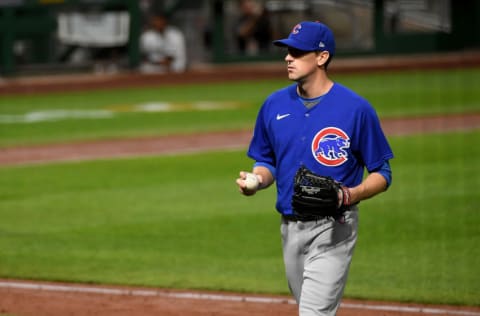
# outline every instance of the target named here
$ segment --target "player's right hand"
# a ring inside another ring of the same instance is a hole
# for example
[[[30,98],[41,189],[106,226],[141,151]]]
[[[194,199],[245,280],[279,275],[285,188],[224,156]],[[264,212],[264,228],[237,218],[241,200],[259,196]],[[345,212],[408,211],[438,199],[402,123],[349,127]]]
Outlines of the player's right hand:
[[[242,194],[248,196],[254,195],[258,190],[262,182],[262,176],[257,174],[256,175],[257,178],[259,183],[255,189],[247,188],[247,184],[246,180],[248,172],[244,171],[240,171],[239,176],[240,177],[236,179],[237,186],[238,184],[239,192]]]

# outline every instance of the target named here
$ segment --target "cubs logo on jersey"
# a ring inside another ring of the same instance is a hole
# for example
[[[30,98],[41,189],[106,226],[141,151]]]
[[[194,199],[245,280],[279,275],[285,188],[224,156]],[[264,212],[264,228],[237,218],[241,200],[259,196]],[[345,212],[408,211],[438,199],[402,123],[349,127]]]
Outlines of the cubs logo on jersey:
[[[342,130],[335,127],[327,127],[318,132],[313,139],[311,149],[312,147],[312,153],[316,160],[323,165],[331,167],[339,166],[348,160],[348,155],[347,150],[350,146],[350,137]]]

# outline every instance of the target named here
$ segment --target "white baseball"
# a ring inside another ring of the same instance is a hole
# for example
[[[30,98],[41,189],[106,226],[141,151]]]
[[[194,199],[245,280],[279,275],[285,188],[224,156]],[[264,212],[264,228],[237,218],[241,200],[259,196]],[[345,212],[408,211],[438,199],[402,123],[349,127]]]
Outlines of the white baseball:
[[[245,186],[247,190],[253,191],[258,189],[259,183],[258,179],[256,175],[252,173],[247,173],[246,175],[245,182]]]

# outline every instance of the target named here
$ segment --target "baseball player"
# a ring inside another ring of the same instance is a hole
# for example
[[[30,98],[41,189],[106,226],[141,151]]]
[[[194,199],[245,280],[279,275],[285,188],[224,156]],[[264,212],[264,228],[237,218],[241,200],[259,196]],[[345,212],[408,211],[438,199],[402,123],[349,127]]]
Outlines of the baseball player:
[[[277,193],[276,208],[281,215],[281,232],[284,264],[289,287],[299,306],[299,315],[335,315],[342,297],[352,256],[357,239],[358,207],[359,202],[372,197],[384,191],[390,186],[392,177],[389,160],[393,158],[393,153],[381,128],[377,114],[369,102],[346,87],[329,79],[326,70],[335,53],[335,41],[332,31],[322,23],[305,21],[294,26],[288,38],[274,41],[275,45],[286,48],[287,53],[285,58],[288,76],[295,83],[271,94],[264,102],[258,114],[253,136],[247,153],[254,161],[252,172],[242,171],[236,182],[241,193],[249,196],[276,183]],[[302,184],[297,191],[297,174],[302,167],[340,184],[335,192],[334,213],[325,213],[323,201],[309,208],[310,212],[304,216],[302,206],[291,202],[296,192],[312,194],[324,189]]]
[[[140,71],[144,73],[164,73],[171,72],[180,73],[185,71],[187,66],[187,59],[185,37],[183,33],[177,28],[169,24],[169,21],[166,15],[162,13],[153,13],[149,18],[149,28],[144,31],[139,39],[140,49],[143,56],[143,60],[140,66]]]

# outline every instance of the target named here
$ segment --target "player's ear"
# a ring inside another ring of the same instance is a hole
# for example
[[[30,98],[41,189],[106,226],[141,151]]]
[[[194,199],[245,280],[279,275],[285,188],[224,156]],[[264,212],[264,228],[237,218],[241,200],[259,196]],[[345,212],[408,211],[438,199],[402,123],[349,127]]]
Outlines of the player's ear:
[[[321,67],[325,65],[329,59],[330,55],[328,51],[320,51],[322,52],[317,52],[317,66]]]

